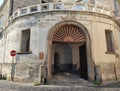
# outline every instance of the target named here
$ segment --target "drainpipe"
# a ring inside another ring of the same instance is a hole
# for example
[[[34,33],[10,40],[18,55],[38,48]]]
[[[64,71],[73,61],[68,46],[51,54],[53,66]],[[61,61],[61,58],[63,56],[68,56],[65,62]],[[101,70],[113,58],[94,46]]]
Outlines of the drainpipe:
[[[113,0],[113,9],[115,12],[115,16],[118,16],[118,11],[117,10],[119,9],[117,5],[118,1],[117,3],[117,0]]]
[[[116,66],[114,62],[114,68],[115,80],[117,81],[118,80],[117,75]]]
[[[114,1],[113,5],[114,3],[114,9],[117,10],[117,1],[115,0]]]
[[[13,13],[14,1],[15,0],[10,0],[10,6],[9,10],[10,8],[9,15],[10,17]]]

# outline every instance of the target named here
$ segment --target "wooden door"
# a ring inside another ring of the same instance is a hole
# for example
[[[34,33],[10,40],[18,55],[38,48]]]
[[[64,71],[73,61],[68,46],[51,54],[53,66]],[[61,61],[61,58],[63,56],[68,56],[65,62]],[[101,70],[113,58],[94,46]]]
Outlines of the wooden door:
[[[88,73],[87,60],[86,49],[86,45],[85,44],[79,47],[80,57],[80,76],[85,79],[88,80]]]

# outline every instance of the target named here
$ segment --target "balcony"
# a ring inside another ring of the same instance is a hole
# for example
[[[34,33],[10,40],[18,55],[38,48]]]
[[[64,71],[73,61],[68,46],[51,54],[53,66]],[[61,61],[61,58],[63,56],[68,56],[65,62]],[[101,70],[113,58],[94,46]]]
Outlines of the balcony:
[[[80,11],[93,12],[103,14],[110,16],[114,16],[113,12],[110,9],[103,6],[99,6],[92,4],[77,3],[70,4],[68,3],[69,4],[65,3],[46,3],[42,4],[34,5],[22,8],[19,10],[15,11],[11,17],[10,17],[8,21],[8,25],[16,18],[26,15],[27,15],[40,12],[56,11],[65,11],[63,10],[72,11]]]

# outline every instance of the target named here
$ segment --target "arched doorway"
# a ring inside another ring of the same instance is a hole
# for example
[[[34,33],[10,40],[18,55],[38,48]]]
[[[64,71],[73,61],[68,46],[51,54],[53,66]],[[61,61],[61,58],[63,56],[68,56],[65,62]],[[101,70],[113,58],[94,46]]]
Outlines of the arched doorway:
[[[57,52],[59,55],[59,64],[62,68],[67,67],[63,70],[66,70],[68,65],[72,71],[74,71],[79,72],[81,77],[85,79],[92,80],[94,80],[94,62],[92,61],[92,57],[90,39],[89,33],[88,33],[86,28],[82,25],[80,23],[71,21],[66,21],[68,22],[62,22],[55,25],[55,26],[51,31],[49,37],[48,54],[48,64],[47,62],[48,70],[48,81],[51,77],[52,79],[52,73],[54,70],[54,68],[53,68],[56,63],[54,63],[55,61],[54,59],[56,55],[54,54]],[[67,53],[71,53],[68,55],[64,53],[70,50],[72,51]],[[83,52],[84,51],[84,53],[82,57],[82,52]],[[86,66],[82,67],[84,66],[81,66],[82,64]],[[59,48],[58,46],[59,46],[63,48]],[[62,47],[64,46],[66,46],[66,48]],[[84,68],[85,67],[86,70],[83,70]],[[83,49],[84,46],[84,50],[81,50]],[[84,71],[84,73],[81,72]],[[86,60],[85,62],[83,61]],[[67,48],[68,46],[68,50]],[[56,49],[57,47],[58,49]],[[56,51],[54,50],[58,50]]]
[[[86,77],[88,77],[87,68],[88,70],[86,55],[86,47],[82,46],[86,44],[86,39],[84,33],[81,31],[80,30],[77,26],[70,24],[66,25],[64,25],[59,28],[54,34],[52,42],[53,46],[53,51],[52,49],[53,53],[57,51],[61,56],[59,61],[58,63],[58,59],[56,63],[55,61],[57,60],[55,59],[54,60],[54,64],[51,65],[59,65],[59,67],[57,68],[55,68],[53,69],[58,71],[56,72],[61,72],[61,71],[65,72],[69,72],[73,73],[74,72],[78,72],[79,76],[85,79],[89,79]],[[55,45],[57,44],[57,47],[54,46]],[[54,58],[55,58],[56,54],[55,56],[54,54]],[[71,45],[72,47],[68,46]],[[81,55],[76,55],[78,54],[79,54]],[[79,47],[80,45],[80,49]],[[75,55],[73,55],[74,53]]]

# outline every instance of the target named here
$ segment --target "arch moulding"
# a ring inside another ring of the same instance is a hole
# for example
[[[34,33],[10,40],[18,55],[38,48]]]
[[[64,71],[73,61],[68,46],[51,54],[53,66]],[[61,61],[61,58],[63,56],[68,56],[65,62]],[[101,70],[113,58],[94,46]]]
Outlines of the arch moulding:
[[[48,44],[47,59],[47,76],[48,82],[52,77],[52,55],[53,57],[52,52],[52,45],[53,37],[57,30],[61,27],[65,25],[73,25],[79,28],[81,32],[85,35],[86,43],[86,47],[87,57],[88,71],[88,79],[89,81],[93,81],[95,76],[93,75],[95,75],[94,72],[94,63],[92,59],[91,43],[91,39],[89,34],[87,28],[84,27],[86,26],[84,26],[80,23],[75,21],[67,20],[65,21],[63,21],[58,23],[53,26],[49,33],[48,38]]]

